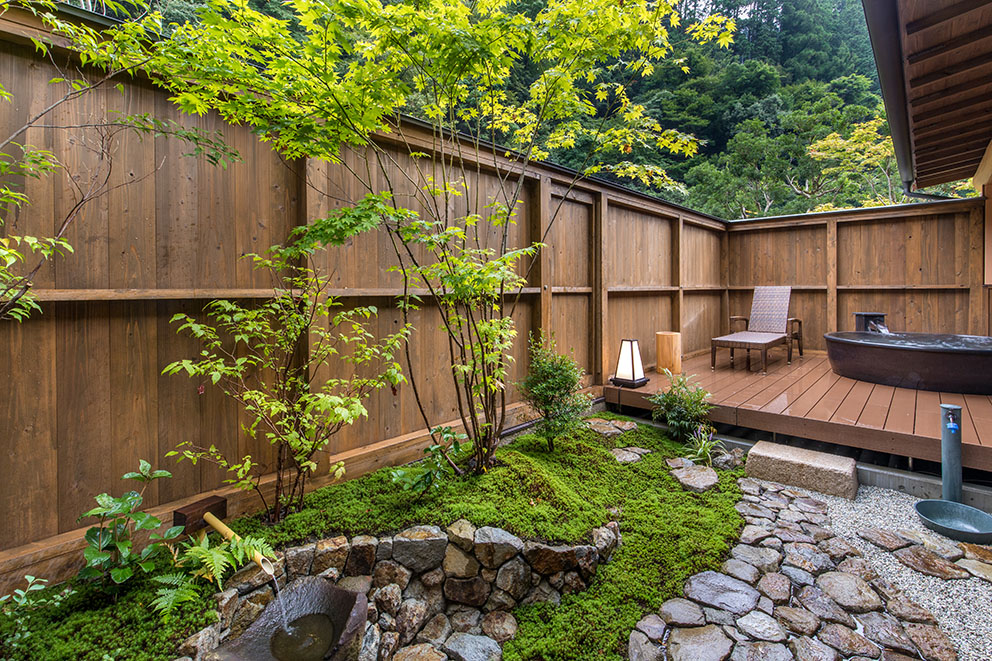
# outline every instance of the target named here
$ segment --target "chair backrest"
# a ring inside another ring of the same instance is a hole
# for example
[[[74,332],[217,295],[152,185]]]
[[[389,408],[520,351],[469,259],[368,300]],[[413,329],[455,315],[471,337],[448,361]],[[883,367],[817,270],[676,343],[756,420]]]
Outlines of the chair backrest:
[[[748,330],[756,332],[787,333],[787,323],[791,293],[791,286],[758,286],[755,287],[748,327]]]

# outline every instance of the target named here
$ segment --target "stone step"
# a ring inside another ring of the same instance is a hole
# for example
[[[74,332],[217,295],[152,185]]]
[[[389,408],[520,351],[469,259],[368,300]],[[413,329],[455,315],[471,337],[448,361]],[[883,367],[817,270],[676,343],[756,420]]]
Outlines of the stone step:
[[[858,484],[856,463],[853,459],[815,451],[764,441],[755,444],[748,454],[745,466],[746,474],[750,477],[808,489],[822,493],[853,499],[857,496]]]

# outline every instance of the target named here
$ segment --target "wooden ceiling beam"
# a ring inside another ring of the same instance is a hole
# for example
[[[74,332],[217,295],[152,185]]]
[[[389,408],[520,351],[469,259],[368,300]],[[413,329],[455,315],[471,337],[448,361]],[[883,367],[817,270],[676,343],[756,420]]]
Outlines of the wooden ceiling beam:
[[[906,34],[911,35],[922,30],[929,28],[957,17],[967,12],[987,6],[987,0],[964,0],[953,5],[946,7],[920,19],[906,24]]]
[[[910,105],[916,107],[946,99],[951,96],[964,92],[973,91],[978,87],[988,85],[990,81],[987,76],[979,76],[934,92],[914,98],[909,101]]]
[[[962,61],[945,66],[930,73],[910,79],[909,84],[910,88],[913,89],[927,85],[992,63],[992,52],[987,52],[977,56],[970,57]]]
[[[937,116],[931,117],[919,122],[913,122],[912,130],[916,133],[928,131],[932,126],[943,126],[965,124],[964,129],[968,128],[969,124],[992,115],[992,100],[982,104],[966,108],[959,109],[943,113]]]
[[[940,168],[921,171],[917,173],[917,187],[925,187],[932,184],[924,184],[923,181],[941,179],[935,183],[940,183],[962,179],[970,177],[975,171],[980,163],[980,159],[976,159],[974,162],[966,164],[953,168]]]
[[[986,145],[977,146],[967,150],[963,150],[957,153],[934,157],[917,156],[917,168],[924,171],[949,166],[955,166],[960,163],[966,163],[972,160],[980,160],[984,154]]]
[[[967,108],[992,101],[992,91],[990,91],[952,103],[913,115],[912,118],[914,124],[936,117],[942,116],[957,110]]]
[[[948,132],[954,130],[969,130],[973,125],[977,125],[973,116],[956,116],[948,118],[941,122],[936,122],[920,127],[914,127],[912,132],[914,141],[938,135],[943,136],[948,135]]]
[[[979,148],[984,149],[992,136],[986,134],[970,141],[956,143],[949,146],[944,146],[938,149],[931,148],[927,150],[918,148],[914,151],[917,155],[917,160],[926,160],[959,154]]]
[[[962,47],[969,46],[980,40],[992,36],[992,25],[988,25],[959,36],[939,43],[911,54],[906,58],[908,63],[912,65],[957,49]]]
[[[929,138],[919,138],[915,140],[915,149],[920,152],[942,147],[951,144],[958,144],[963,140],[970,140],[976,137],[988,136],[992,131],[992,119],[975,123],[962,132],[956,132],[952,134],[941,133]]]

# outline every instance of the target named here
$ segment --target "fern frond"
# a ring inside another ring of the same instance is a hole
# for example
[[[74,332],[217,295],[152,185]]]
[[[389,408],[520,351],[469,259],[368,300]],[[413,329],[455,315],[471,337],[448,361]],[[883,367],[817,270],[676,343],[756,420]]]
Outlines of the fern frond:
[[[168,622],[171,617],[182,603],[190,602],[196,600],[199,595],[195,587],[189,577],[182,574],[166,574],[152,578],[157,582],[161,583],[165,586],[156,590],[156,597],[150,602],[153,609],[163,614],[163,621]]]

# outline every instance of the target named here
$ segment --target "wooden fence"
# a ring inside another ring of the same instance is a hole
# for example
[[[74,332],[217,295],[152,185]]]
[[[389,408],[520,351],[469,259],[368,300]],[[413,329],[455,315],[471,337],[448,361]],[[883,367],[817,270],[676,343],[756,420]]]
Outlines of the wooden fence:
[[[728,224],[731,313],[747,314],[754,285],[785,284],[793,285],[792,314],[803,319],[807,347],[824,350],[823,333],[838,330],[854,330],[853,311],[885,311],[890,330],[919,332],[989,334],[989,299],[983,283],[984,255],[984,209],[981,199],[866,209],[732,222]]]
[[[0,543],[0,591],[27,572],[60,578],[78,562],[82,525],[77,519],[97,494],[130,488],[118,478],[142,457],[172,471],[175,477],[150,486],[144,501],[165,518],[177,505],[221,486],[224,475],[212,465],[175,464],[163,455],[185,439],[232,454],[269,458],[269,449],[243,434],[244,414],[215,387],[159,373],[173,359],[196,356],[198,346],[176,333],[169,320],[177,312],[197,313],[206,301],[218,298],[258,299],[270,295],[269,283],[241,257],[282,241],[291,229],[331,206],[357,198],[359,189],[344,169],[317,163],[285,162],[241,127],[222,126],[215,118],[182,118],[161,93],[136,81],[119,92],[111,88],[62,107],[50,125],[73,126],[104,119],[114,112],[147,113],[207,129],[219,129],[245,160],[225,170],[183,155],[183,147],[163,139],[125,139],[115,146],[113,184],[132,181],[91,203],[68,236],[76,254],[46,266],[33,288],[44,309],[22,324],[0,324],[0,420],[4,463],[0,505],[6,513]],[[514,316],[520,334],[513,350],[512,381],[525,374],[527,332],[548,328],[599,384],[610,371],[621,337],[640,338],[646,364],[654,362],[654,331],[686,329],[686,351],[698,350],[721,327],[723,222],[606,184],[585,181],[570,190],[571,172],[539,164],[529,172],[513,238],[517,246],[548,236]],[[325,460],[345,459],[350,475],[420,456],[425,440],[423,423],[408,386],[395,395],[386,391],[369,400],[369,418],[340,433]],[[400,289],[386,235],[372,232],[322,255],[323,267],[347,305],[378,305],[380,331],[394,329],[399,320],[393,301]],[[55,96],[48,82],[60,72],[10,35],[0,46],[0,76],[14,100],[0,106],[0,130],[11,132]],[[456,419],[437,310],[429,306],[414,315],[413,360],[433,423]],[[11,214],[4,233],[50,235],[73,197],[64,172],[25,186],[32,205]],[[85,146],[95,138],[91,129],[32,128],[21,141],[53,151],[81,182],[99,165]],[[305,173],[346,194],[323,197],[305,183]],[[469,186],[495,186],[491,162]],[[232,512],[250,510],[255,497],[232,495]],[[400,145],[385,142],[398,163],[407,157]],[[689,262],[680,256],[704,252],[706,258]],[[514,416],[527,414],[514,402]]]
[[[195,313],[214,298],[260,299],[270,295],[269,283],[240,256],[264,250],[331,206],[356,200],[360,189],[343,168],[315,162],[285,162],[241,127],[222,126],[215,118],[183,118],[160,92],[136,82],[63,107],[52,124],[76,126],[116,110],[147,113],[221,131],[246,159],[224,170],[182,155],[183,148],[165,140],[127,140],[118,145],[113,181],[135,180],[91,204],[69,237],[77,253],[47,266],[34,286],[44,311],[22,324],[0,324],[0,440],[3,450],[0,508],[6,513],[0,540],[0,595],[25,573],[62,578],[78,564],[81,535],[79,517],[97,493],[127,488],[118,478],[144,457],[175,475],[148,488],[145,501],[164,518],[178,505],[221,487],[222,474],[211,465],[174,464],[163,455],[185,439],[235,454],[270,458],[269,449],[241,432],[244,415],[214,387],[159,373],[168,362],[197,354],[196,344],[176,334],[169,320],[178,311]],[[655,363],[655,331],[681,330],[685,355],[708,351],[710,338],[728,330],[728,314],[746,313],[755,284],[793,284],[793,315],[804,317],[808,347],[820,347],[823,331],[848,325],[849,311],[872,306],[889,312],[892,328],[988,332],[987,300],[973,276],[982,256],[973,239],[983,223],[978,203],[964,202],[728,223],[604,183],[583,180],[570,189],[571,172],[539,163],[528,172],[512,242],[520,246],[547,236],[513,316],[520,334],[512,352],[511,381],[525,374],[527,332],[548,328],[590,374],[589,383],[602,384],[612,371],[621,337],[639,338],[645,365]],[[324,461],[344,460],[350,476],[421,456],[426,431],[408,386],[395,395],[386,391],[369,400],[369,419],[341,432]],[[399,320],[393,301],[400,289],[387,236],[370,232],[320,256],[324,270],[347,305],[378,305],[378,330],[394,329]],[[16,39],[25,29],[0,23],[0,79],[15,98],[0,107],[0,130],[10,131],[53,97],[48,81],[59,73]],[[457,418],[436,308],[426,306],[414,315],[413,361],[432,420],[441,423]],[[62,174],[26,187],[33,204],[9,217],[6,233],[50,235],[71,196]],[[87,172],[86,130],[31,129],[23,142],[53,150],[77,176]],[[487,190],[497,185],[491,161],[467,184]],[[399,168],[409,159],[403,145],[386,136],[381,143]],[[227,493],[232,514],[251,510],[255,497]],[[511,390],[513,420],[527,416]],[[430,141],[411,124],[406,137]]]

